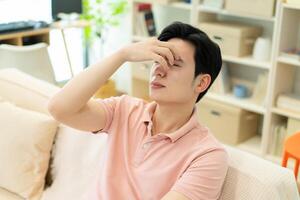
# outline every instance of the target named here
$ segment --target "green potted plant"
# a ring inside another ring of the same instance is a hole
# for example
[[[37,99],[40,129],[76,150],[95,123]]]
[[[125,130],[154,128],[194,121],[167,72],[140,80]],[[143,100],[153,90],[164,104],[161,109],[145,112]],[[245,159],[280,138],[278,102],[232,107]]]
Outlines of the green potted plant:
[[[88,60],[89,54],[89,50],[96,41],[100,41],[100,48],[101,48],[100,52],[102,53],[103,44],[104,44],[105,37],[108,27],[114,26],[118,25],[120,21],[120,17],[126,12],[128,4],[126,0],[82,0],[83,7],[83,11],[80,18],[88,22],[91,24],[84,29],[84,34],[86,50],[85,56],[86,60],[86,67],[89,63]]]

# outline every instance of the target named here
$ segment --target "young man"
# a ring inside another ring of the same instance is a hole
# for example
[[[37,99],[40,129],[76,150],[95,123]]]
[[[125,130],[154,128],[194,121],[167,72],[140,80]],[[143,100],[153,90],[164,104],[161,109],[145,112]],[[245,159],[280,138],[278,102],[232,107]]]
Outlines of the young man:
[[[205,93],[219,73],[222,61],[219,47],[209,39],[205,33],[187,24],[176,22],[165,28],[157,39],[152,38],[143,42],[135,43],[125,46],[110,56],[84,70],[65,85],[50,101],[48,107],[51,114],[59,121],[74,128],[94,132],[103,132],[108,134],[108,144],[104,162],[99,172],[97,184],[90,200],[117,200],[122,199],[135,200],[185,200],[189,199],[198,200],[215,200],[219,198],[227,170],[227,154],[223,147],[213,136],[209,129],[198,123],[195,104]],[[149,103],[126,95],[100,100],[90,99],[101,85],[126,61],[136,62],[154,60],[151,72],[150,89],[150,96],[153,102]]]

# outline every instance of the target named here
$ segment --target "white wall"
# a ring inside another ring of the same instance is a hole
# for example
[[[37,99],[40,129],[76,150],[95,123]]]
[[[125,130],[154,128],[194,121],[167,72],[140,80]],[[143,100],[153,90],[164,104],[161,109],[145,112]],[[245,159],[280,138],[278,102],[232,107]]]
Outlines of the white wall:
[[[51,0],[0,0],[0,23],[5,23],[14,21],[33,20],[43,20],[48,22],[51,21]]]
[[[122,19],[119,26],[110,29],[107,36],[104,48],[104,56],[106,56],[112,53],[130,42],[130,31],[131,21],[129,13],[127,13]],[[125,65],[121,66],[113,76],[113,78],[116,82],[116,86],[118,90],[123,92],[130,93],[131,81],[131,73],[130,66],[127,62]]]

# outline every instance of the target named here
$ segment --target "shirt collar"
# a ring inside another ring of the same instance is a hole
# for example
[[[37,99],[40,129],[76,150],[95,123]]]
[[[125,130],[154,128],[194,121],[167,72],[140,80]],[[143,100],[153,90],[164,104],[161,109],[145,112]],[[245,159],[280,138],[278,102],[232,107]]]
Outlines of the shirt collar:
[[[169,138],[173,143],[175,142],[189,132],[198,125],[197,112],[197,110],[196,105],[193,110],[192,114],[189,120],[181,127],[177,130],[171,133],[160,133],[157,135],[163,135]],[[153,115],[157,105],[157,103],[153,101],[153,102],[147,104],[145,110],[145,111],[142,117],[142,121],[149,124],[149,122],[151,126],[147,126],[150,128],[152,128],[152,118]]]

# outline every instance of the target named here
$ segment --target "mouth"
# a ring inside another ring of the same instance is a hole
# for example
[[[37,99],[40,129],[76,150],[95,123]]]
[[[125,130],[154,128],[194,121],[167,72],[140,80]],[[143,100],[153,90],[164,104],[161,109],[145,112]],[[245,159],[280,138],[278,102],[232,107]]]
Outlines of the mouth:
[[[152,83],[150,84],[152,89],[158,89],[166,87],[158,82],[152,81],[154,82],[150,82]]]

